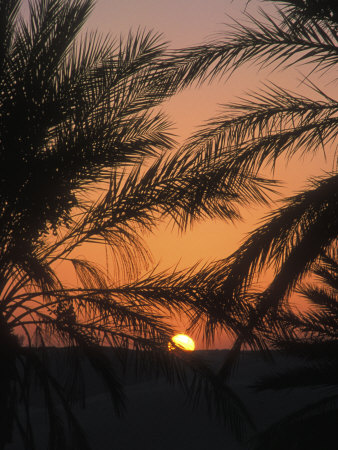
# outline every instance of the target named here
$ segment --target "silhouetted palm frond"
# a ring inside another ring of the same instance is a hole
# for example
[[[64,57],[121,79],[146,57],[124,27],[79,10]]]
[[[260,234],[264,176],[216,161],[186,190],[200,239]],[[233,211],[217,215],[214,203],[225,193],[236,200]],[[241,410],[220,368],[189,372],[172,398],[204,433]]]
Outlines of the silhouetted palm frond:
[[[85,208],[84,213],[70,222],[67,229],[50,249],[49,254],[52,261],[68,254],[74,247],[86,242],[104,243],[109,244],[114,255],[121,254],[120,263],[128,266],[130,272],[133,266],[137,269],[137,261],[146,262],[148,254],[140,236],[140,230],[149,230],[166,217],[183,230],[196,221],[208,217],[216,217],[229,220],[240,218],[239,207],[251,201],[267,204],[274,182],[244,173],[239,173],[242,169],[227,170],[222,161],[212,158],[205,157],[204,161],[186,158],[181,154],[168,158],[157,159],[148,169],[142,171],[142,166],[136,166],[130,173],[115,173],[105,195],[89,208]]]
[[[314,399],[306,406],[290,414],[277,423],[261,433],[258,437],[259,444],[254,448],[272,448],[272,438],[279,440],[286,446],[288,439],[284,437],[293,430],[292,442],[290,441],[291,448],[304,448],[305,442],[311,448],[315,448],[319,443],[320,435],[322,440],[320,445],[324,445],[326,437],[328,448],[331,439],[335,434],[335,423],[338,413],[336,401],[337,377],[338,366],[337,361],[338,340],[337,331],[338,316],[337,301],[338,292],[336,282],[338,273],[337,266],[337,249],[334,244],[326,253],[322,255],[318,263],[313,268],[313,272],[317,277],[317,284],[306,284],[300,287],[299,292],[310,301],[309,311],[297,314],[291,313],[282,315],[273,332],[269,331],[270,341],[273,346],[284,354],[298,357],[297,365],[263,377],[255,382],[254,387],[257,390],[271,389],[276,390],[313,388],[322,394],[329,389],[334,393],[320,400]],[[317,431],[312,432],[311,428],[315,423]]]
[[[287,204],[269,215],[267,221],[253,232],[249,236],[235,253],[224,261],[224,283],[220,290],[219,297],[220,302],[235,299],[248,289],[252,283],[266,266],[274,267],[275,273],[275,278],[263,295],[268,295],[272,306],[276,307],[285,297],[295,285],[306,273],[324,250],[330,247],[336,238],[337,223],[336,210],[337,174],[325,178],[313,180],[312,188],[288,199]]]
[[[265,349],[267,345],[260,334],[264,327],[273,327],[273,314],[283,306],[287,307],[286,299],[296,284],[337,237],[336,173],[334,169],[326,178],[311,181],[309,190],[285,200],[287,205],[274,212],[249,236],[235,253],[209,269],[218,280],[216,292],[212,296],[212,302],[206,301],[212,311],[217,312],[217,318],[209,320],[211,336],[221,323],[240,336],[237,341],[237,349],[246,341],[254,348]],[[335,167],[335,142],[337,135],[337,102],[307,78],[307,85],[312,88],[313,98],[294,93],[270,83],[266,83],[263,89],[249,94],[243,99],[227,107],[224,114],[210,121],[185,143],[182,150],[203,160],[205,153],[210,158],[220,159],[228,170],[239,169],[238,175],[257,175],[262,167],[269,165],[274,169],[278,159],[283,156],[290,159],[297,152],[303,155],[320,151],[331,155]],[[203,81],[225,73],[231,73],[247,62],[263,67],[286,69],[295,64],[309,64],[311,72],[326,72],[337,63],[337,31],[336,10],[332,2],[319,2],[286,1],[276,6],[277,15],[274,19],[262,10],[259,17],[247,16],[250,25],[235,24],[221,41],[185,49],[172,57],[180,68],[177,77],[183,86],[196,80]],[[274,269],[274,279],[262,294],[256,283],[267,268]]]
[[[337,339],[336,273],[332,264],[336,258],[322,255],[336,246],[338,225],[337,218],[337,173],[334,169],[323,177],[311,180],[309,188],[285,200],[285,206],[273,211],[259,227],[247,237],[237,251],[230,256],[203,269],[213,288],[207,299],[195,297],[197,304],[204,304],[210,313],[207,319],[197,310],[192,313],[192,327],[200,328],[197,313],[203,318],[207,336],[212,337],[220,327],[237,336],[232,350],[220,370],[221,377],[227,377],[238,360],[242,346],[246,345],[267,355],[271,346],[306,357],[308,365],[266,380],[266,385],[273,388],[298,387],[308,370],[310,383],[320,386],[332,386],[337,370],[335,351]],[[305,77],[307,86],[312,88],[313,98],[295,94],[272,84],[266,84],[262,90],[254,92],[227,108],[224,114],[210,121],[186,142],[182,150],[203,160],[205,154],[220,161],[231,170],[237,167],[239,175],[248,174],[256,176],[264,165],[274,166],[281,156],[291,157],[298,151],[303,155],[320,151],[332,155],[333,169],[336,165],[337,101]],[[250,24],[235,23],[223,39],[179,51],[173,54],[168,66],[174,62],[178,67],[176,78],[182,86],[213,79],[217,76],[232,73],[247,63],[254,63],[258,68],[287,69],[295,65],[307,65],[309,74],[327,75],[338,63],[337,8],[332,0],[317,1],[289,0],[275,3],[277,14],[274,18],[264,11],[258,16],[245,15]],[[256,448],[330,448],[330,442],[336,442],[335,424],[337,419],[336,397],[308,405],[260,434]],[[289,296],[309,270],[315,270],[320,279],[329,281],[327,288],[309,284],[300,290],[314,306],[310,312],[294,314],[288,303]],[[265,269],[273,270],[273,280],[263,291],[258,284]],[[328,350],[328,358],[320,358],[320,352]],[[311,347],[315,354],[311,363]]]
[[[312,88],[321,94],[322,99],[318,101],[289,92],[272,84],[266,86],[263,90],[249,94],[246,99],[239,103],[230,104],[227,109],[218,119],[210,121],[204,127],[185,143],[185,148],[192,152],[209,152],[224,160],[229,167],[239,166],[246,170],[256,173],[263,165],[271,165],[273,169],[277,159],[284,155],[290,158],[297,152],[305,153],[323,151],[325,154],[325,148],[335,141],[337,136],[338,124],[337,114],[338,108],[338,103],[313,86]]]
[[[329,22],[336,27],[338,22],[338,14],[336,2],[333,0],[325,0],[321,1],[313,0],[265,0],[271,2],[275,2],[283,5],[283,10],[289,20],[293,22],[295,27],[300,22],[306,23],[308,21],[319,21],[324,25]]]
[[[261,67],[281,67],[286,68],[295,64],[312,64],[311,70],[326,71],[334,66],[337,62],[338,57],[337,34],[337,22],[329,20],[324,21],[314,20],[313,16],[308,15],[306,21],[298,21],[296,25],[294,17],[279,7],[276,11],[276,19],[261,10],[259,19],[246,13],[250,25],[244,25],[235,21],[233,25],[228,26],[228,34],[221,40],[202,45],[180,50],[173,55],[173,61],[180,69],[178,76],[184,85],[189,84],[197,79],[201,81],[226,73],[231,73],[244,64],[250,62],[258,63]],[[304,4],[304,9],[309,6]]]
[[[85,358],[99,374],[111,395],[116,412],[122,412],[124,399],[118,372],[101,347],[105,345],[114,347],[119,355],[134,350],[138,362],[150,360],[161,374],[178,383],[196,401],[205,394],[205,398],[238,434],[249,420],[240,402],[227,388],[216,383],[214,375],[204,366],[179,354],[169,355],[167,344],[175,331],[167,323],[170,313],[179,311],[187,315],[207,313],[187,288],[195,274],[165,274],[138,279],[140,271],[149,263],[150,253],[142,241],[142,235],[167,216],[182,230],[199,219],[217,217],[233,220],[239,217],[239,206],[252,201],[266,203],[273,183],[235,168],[229,171],[221,159],[209,154],[195,156],[181,151],[171,156],[161,155],[171,148],[174,141],[167,118],[158,109],[159,105],[179,89],[180,83],[173,71],[163,70],[166,47],[158,35],[141,31],[117,41],[97,33],[87,34],[75,39],[93,6],[93,0],[33,0],[29,2],[27,18],[18,15],[20,2],[0,0],[0,131],[0,283],[1,297],[0,320],[0,352],[1,366],[0,401],[5,407],[0,409],[0,448],[9,442],[14,420],[22,436],[24,446],[31,449],[35,447],[33,426],[30,422],[30,381],[34,373],[43,392],[49,418],[50,448],[87,448],[84,436],[72,412],[72,403],[83,400],[85,389],[80,369]],[[113,273],[74,254],[84,244],[104,244],[112,251]],[[58,379],[48,361],[48,347],[52,345],[67,347],[70,364],[68,380]],[[71,267],[77,280],[76,287],[66,285],[55,266],[61,261]],[[24,421],[16,410],[22,400]],[[22,334],[26,346],[21,346],[16,334]],[[76,439],[72,444],[68,430],[73,430]]]
[[[2,116],[2,167],[7,167],[7,174],[3,174],[2,200],[11,204],[11,212],[5,210],[2,217],[17,222],[21,219],[17,226],[21,229],[23,223],[38,233],[46,232],[46,222],[55,227],[59,220],[66,222],[70,219],[70,209],[78,204],[77,190],[94,181],[110,180],[110,167],[142,160],[145,155],[155,154],[160,148],[167,148],[172,141],[166,132],[168,125],[160,113],[153,114],[149,110],[169,94],[158,87],[153,77],[156,68],[146,70],[143,66],[155,64],[154,60],[163,50],[163,46],[149,36],[140,34],[129,38],[126,43],[121,42],[114,54],[112,42],[93,37],[84,42],[81,49],[73,49],[74,55],[59,55],[66,65],[74,65],[68,76],[60,73],[60,60],[56,61],[51,74],[44,73],[45,80],[40,79],[43,74],[34,72],[42,63],[34,61],[34,70],[26,67],[27,77],[15,81],[19,74],[16,62],[9,67],[2,84],[5,93],[2,104],[4,112]],[[48,52],[40,57],[48,60],[55,52],[52,43]],[[28,195],[35,198],[29,209],[23,202]],[[20,151],[15,155],[7,153],[10,145],[15,145]],[[72,62],[79,53],[86,59],[81,64]],[[53,190],[39,189],[48,182],[53,186]],[[9,177],[12,170],[17,171],[15,180]],[[19,198],[14,197],[20,188],[22,192]],[[26,166],[30,167],[29,178]],[[12,55],[7,56],[14,62]],[[14,205],[17,211],[14,215]]]

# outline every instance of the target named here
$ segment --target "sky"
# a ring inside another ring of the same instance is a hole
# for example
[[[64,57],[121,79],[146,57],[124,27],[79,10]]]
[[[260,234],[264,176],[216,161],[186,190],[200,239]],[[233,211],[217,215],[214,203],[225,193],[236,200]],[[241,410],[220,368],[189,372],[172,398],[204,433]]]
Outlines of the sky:
[[[163,34],[163,39],[170,42],[172,49],[201,43],[214,38],[220,38],[233,18],[240,21],[247,20],[243,15],[244,10],[257,16],[258,6],[264,6],[266,13],[273,14],[265,3],[254,1],[208,0],[98,0],[95,8],[86,25],[86,29],[97,29],[102,32],[126,36],[130,30],[145,29]],[[269,210],[259,207],[254,207],[243,210],[243,221],[234,224],[216,220],[205,221],[195,224],[193,228],[183,234],[166,222],[146,238],[158,270],[176,267],[183,268],[199,262],[203,263],[226,257],[234,251],[249,231],[253,228]],[[189,89],[171,99],[163,107],[174,123],[178,142],[182,142],[207,120],[220,112],[223,105],[230,103],[251,90],[257,90],[267,79],[281,86],[299,92],[307,93],[307,89],[300,82],[305,71],[304,67],[300,66],[283,71],[258,70],[257,66],[247,65],[228,79],[219,79],[211,84]],[[277,164],[274,177],[283,181],[284,185],[281,189],[282,195],[288,195],[303,188],[308,177],[321,174],[325,170],[330,170],[332,161],[323,154],[318,154],[314,157],[305,159],[299,157],[286,164],[285,160]],[[222,335],[215,344],[216,347],[228,346]],[[335,86],[328,86],[328,90],[333,90]],[[199,341],[199,348],[204,345]]]
[[[85,25],[84,30],[109,33],[119,39],[120,35],[126,36],[130,30],[135,32],[139,29],[150,30],[163,35],[163,40],[168,41],[171,48],[178,48],[203,43],[210,39],[221,38],[226,31],[226,24],[231,23],[233,19],[242,22],[247,20],[243,15],[244,11],[257,16],[258,7],[264,6],[264,11],[268,14],[273,14],[271,7],[266,3],[243,0],[105,0],[97,0],[96,5]],[[247,65],[228,78],[216,79],[213,83],[187,89],[164,104],[163,109],[169,116],[174,125],[177,140],[180,144],[207,120],[216,116],[222,109],[222,105],[227,105],[250,91],[259,89],[265,81],[270,80],[282,87],[307,94],[308,90],[301,82],[307,69],[301,66],[293,67],[285,71],[276,70],[272,73],[266,69],[259,70],[253,65]],[[199,262],[204,263],[225,257],[235,251],[248,232],[253,228],[269,210],[254,206],[244,210],[242,222],[230,223],[214,220],[200,222],[183,234],[165,222],[150,235],[146,236],[146,241],[153,255],[154,263],[161,270],[175,267],[184,268]],[[281,195],[290,195],[306,186],[306,178],[322,174],[324,170],[331,170],[332,160],[321,152],[312,158],[296,157],[287,164],[282,160],[276,165],[275,178],[283,180],[284,186],[280,189]],[[335,86],[327,85],[327,93],[333,93]],[[277,207],[280,196],[276,198],[271,207]],[[215,346],[225,347],[221,338]],[[98,250],[95,257],[102,258],[102,254]],[[320,79],[320,83],[326,84],[325,78]]]
[[[244,10],[257,16],[258,7],[263,5],[266,13],[273,14],[272,9],[268,9],[267,3],[239,0],[234,1],[228,0],[98,0],[95,8],[84,27],[89,30],[98,29],[100,32],[126,36],[129,31],[139,29],[152,30],[163,35],[163,40],[170,42],[170,48],[178,48],[202,43],[208,40],[221,37],[226,31],[226,27],[233,19],[241,21],[246,20],[243,15]],[[307,93],[307,89],[301,84],[302,76],[307,71],[303,66],[292,67],[286,71],[275,70],[272,74],[268,69],[259,70],[253,65],[247,65],[229,78],[218,79],[211,84],[191,88],[172,98],[163,107],[175,125],[175,133],[180,144],[189,136],[205,121],[215,116],[222,110],[222,106],[230,103],[251,90],[257,90],[267,79],[281,86],[299,92]],[[247,234],[269,210],[259,207],[252,207],[243,211],[243,221],[234,224],[216,220],[205,221],[195,224],[192,229],[183,234],[165,222],[146,239],[159,270],[176,267],[183,268],[194,264],[199,261],[203,263],[226,257],[234,251]],[[297,157],[289,162],[281,161],[276,165],[275,178],[283,180],[284,184],[280,191],[282,195],[289,195],[305,187],[307,177],[316,176],[331,168],[332,160],[323,154],[318,154],[312,158]],[[214,345],[222,348],[227,344],[222,336]],[[335,86],[327,86],[328,92],[333,92]],[[278,207],[278,197],[272,206]],[[320,79],[321,84],[327,81]]]
[[[144,29],[163,34],[164,40],[170,42],[170,47],[177,48],[202,43],[212,38],[221,37],[232,19],[244,21],[243,11],[257,15],[258,5],[263,6],[262,2],[242,0],[233,1],[229,0],[97,0],[96,5],[86,24],[86,29],[97,29],[102,32],[126,36],[130,30]],[[236,249],[244,237],[267,211],[261,208],[254,207],[243,212],[243,222],[233,224],[215,220],[199,223],[183,235],[176,229],[165,223],[146,239],[154,256],[154,260],[162,269],[178,265],[182,268],[201,260],[208,261],[225,257]],[[247,66],[234,74],[229,80],[219,79],[210,85],[189,89],[171,99],[163,107],[174,123],[178,142],[182,142],[207,120],[215,116],[221,111],[222,107],[251,90],[256,89],[268,79],[282,86],[299,91],[302,67],[282,72],[278,70],[271,74],[268,69],[257,71],[257,66]],[[280,190],[287,195],[302,188],[307,177],[317,175],[323,170],[331,169],[331,160],[325,161],[324,155],[317,155],[313,160],[297,158],[284,167],[284,161],[277,165],[275,177],[285,181],[285,186]],[[271,13],[271,5],[269,10],[265,5],[265,12]]]

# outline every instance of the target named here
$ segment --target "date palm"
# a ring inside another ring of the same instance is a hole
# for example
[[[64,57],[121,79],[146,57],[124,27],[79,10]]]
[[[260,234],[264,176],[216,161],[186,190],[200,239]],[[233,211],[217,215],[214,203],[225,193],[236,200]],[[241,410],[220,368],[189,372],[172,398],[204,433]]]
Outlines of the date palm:
[[[317,277],[316,282],[303,284],[298,291],[307,299],[310,304],[309,310],[305,313],[299,314],[285,314],[270,332],[268,336],[271,346],[284,354],[301,358],[301,363],[295,368],[290,368],[265,377],[256,382],[255,389],[260,390],[270,389],[279,391],[311,388],[313,393],[320,392],[320,398],[311,399],[311,391],[308,395],[309,401],[307,405],[292,412],[281,420],[259,434],[255,441],[255,449],[262,449],[295,448],[300,449],[335,448],[337,435],[336,426],[338,411],[337,375],[338,371],[337,351],[338,347],[338,276],[337,249],[335,245],[327,254],[323,255],[313,269],[313,278]]]
[[[123,392],[112,362],[103,350],[103,345],[113,346],[122,361],[127,349],[134,349],[147,367],[165,375],[174,382],[179,381],[196,404],[204,392],[207,400],[216,404],[224,417],[237,432],[241,432],[246,415],[240,401],[200,363],[177,352],[170,354],[166,351],[172,329],[165,320],[172,311],[204,317],[208,311],[198,299],[208,288],[202,275],[189,272],[136,277],[149,261],[149,253],[141,236],[166,217],[183,230],[195,221],[211,216],[231,220],[239,217],[239,206],[254,201],[266,203],[272,183],[238,167],[228,169],[221,156],[169,152],[173,143],[167,119],[157,107],[180,87],[175,68],[163,70],[166,49],[157,36],[147,33],[131,34],[124,42],[95,34],[87,34],[75,39],[93,6],[92,0],[31,0],[27,20],[19,16],[20,0],[0,0],[0,293],[0,351],[1,365],[0,402],[0,449],[10,441],[13,425],[21,433],[25,448],[35,448],[33,427],[30,421],[31,376],[33,372],[44,394],[50,426],[49,448],[88,448],[84,435],[72,412],[71,403],[78,399],[82,357],[87,357],[106,383],[118,413],[123,409]],[[50,371],[47,347],[51,345],[66,346],[72,363],[69,376],[72,381],[65,384]],[[75,255],[89,244],[101,245],[112,253],[110,271]],[[66,284],[56,266],[61,262],[74,269],[78,281],[74,287]],[[63,408],[75,440],[70,443],[56,404]],[[24,406],[24,420],[17,409],[20,400]],[[188,361],[191,376],[187,376],[185,366]],[[23,334],[24,346],[16,337]]]
[[[338,176],[336,170],[336,142],[338,126],[338,101],[326,93],[311,81],[311,74],[324,75],[333,81],[338,61],[338,27],[336,2],[329,0],[318,2],[314,0],[268,1],[276,6],[275,19],[262,10],[259,16],[247,16],[248,26],[236,22],[224,39],[179,51],[172,55],[172,60],[181,67],[176,77],[182,87],[198,80],[202,82],[227,73],[235,77],[236,70],[248,62],[256,64],[257,68],[266,67],[283,69],[300,64],[310,68],[303,81],[312,91],[312,96],[295,93],[267,81],[264,88],[229,106],[224,113],[211,121],[187,141],[182,150],[201,157],[201,162],[206,154],[223,161],[230,170],[237,169],[239,174],[257,175],[263,166],[274,168],[277,161],[284,156],[287,160],[298,154],[313,156],[317,152],[323,151],[333,160],[332,171],[310,180],[305,190],[284,200],[284,205],[269,214],[232,255],[208,267],[208,276],[212,278],[216,290],[208,310],[215,309],[214,320],[209,319],[209,331],[212,336],[219,327],[229,329],[238,337],[232,354],[236,355],[245,343],[256,349],[266,349],[266,344],[259,330],[272,324],[281,310],[288,309],[288,298],[295,286],[337,238],[338,222]],[[274,279],[262,293],[255,282],[267,267],[274,268]],[[224,372],[229,367],[226,362]]]

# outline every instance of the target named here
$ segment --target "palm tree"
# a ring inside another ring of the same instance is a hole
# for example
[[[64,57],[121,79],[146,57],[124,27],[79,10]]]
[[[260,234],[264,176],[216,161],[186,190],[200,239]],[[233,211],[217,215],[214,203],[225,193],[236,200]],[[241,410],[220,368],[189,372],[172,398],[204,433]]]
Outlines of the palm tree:
[[[232,255],[205,268],[205,278],[212,280],[213,294],[200,301],[209,312],[205,317],[205,332],[211,340],[219,329],[226,329],[235,336],[235,344],[220,370],[219,376],[223,379],[231,375],[243,345],[262,351],[265,356],[271,358],[271,346],[285,350],[288,354],[305,356],[311,364],[264,379],[256,385],[256,389],[282,389],[309,386],[330,388],[329,394],[294,412],[258,435],[253,444],[255,449],[286,448],[296,449],[336,448],[337,394],[331,390],[336,387],[337,365],[336,355],[337,347],[337,277],[336,248],[338,224],[338,176],[336,170],[336,143],[338,124],[338,101],[310,80],[312,74],[329,76],[334,70],[338,61],[338,12],[336,2],[329,0],[287,0],[275,2],[277,18],[273,18],[262,11],[260,17],[246,16],[250,23],[246,26],[237,22],[223,40],[181,50],[172,55],[172,60],[181,67],[176,77],[183,88],[196,80],[203,82],[226,73],[232,74],[246,62],[252,62],[262,67],[277,67],[287,69],[290,65],[307,64],[310,69],[303,82],[312,92],[312,96],[295,93],[267,81],[262,89],[229,106],[224,114],[212,120],[184,144],[182,150],[199,156],[202,162],[206,156],[222,159],[228,168],[258,175],[263,166],[270,166],[273,170],[277,161],[282,157],[289,159],[300,153],[305,156],[324,150],[334,160],[331,172],[310,180],[306,189],[284,200],[280,208],[271,212]],[[318,306],[318,310],[305,314],[293,314],[288,301],[300,281],[313,270],[331,288],[304,286],[301,292]],[[275,269],[272,282],[262,291],[257,283],[267,267]],[[192,327],[202,327],[201,322],[195,314]]]
[[[301,363],[295,368],[291,368],[263,378],[255,383],[254,387],[258,390],[272,389],[277,390],[296,389],[310,387],[313,393],[320,392],[320,398],[315,398],[306,405],[292,412],[281,420],[259,434],[255,440],[255,449],[281,449],[285,447],[299,449],[336,448],[337,434],[336,424],[338,416],[338,402],[337,383],[338,363],[337,359],[338,341],[338,276],[337,247],[322,256],[319,263],[314,266],[313,276],[317,278],[316,283],[309,283],[301,285],[299,292],[309,301],[311,306],[309,311],[298,315],[289,313],[284,315],[268,336],[272,347],[285,354],[301,358]],[[312,393],[307,393],[309,400]]]
[[[21,0],[0,0],[0,159],[0,352],[1,364],[0,403],[0,449],[9,443],[14,424],[21,434],[26,448],[34,448],[34,433],[30,418],[31,373],[35,374],[46,401],[50,430],[50,449],[64,448],[69,442],[55,403],[61,404],[73,434],[72,449],[89,447],[72,411],[70,401],[80,400],[74,382],[66,385],[54,376],[48,364],[48,345],[66,346],[72,362],[70,377],[74,380],[81,380],[81,358],[85,355],[106,383],[118,413],[123,409],[122,387],[111,361],[106,356],[102,345],[113,346],[125,362],[126,349],[134,349],[149,369],[153,368],[175,382],[180,382],[196,404],[204,393],[207,400],[216,403],[219,410],[234,429],[241,432],[246,415],[240,401],[203,365],[178,351],[167,353],[167,343],[173,330],[165,320],[172,311],[203,318],[209,314],[201,299],[209,289],[202,271],[198,275],[189,271],[136,277],[149,261],[149,252],[140,236],[167,217],[183,230],[195,221],[211,216],[234,221],[239,215],[239,207],[253,201],[266,203],[273,183],[239,167],[227,168],[222,157],[194,155],[188,152],[168,153],[173,143],[167,118],[157,108],[180,87],[175,68],[163,70],[166,49],[157,36],[141,32],[119,41],[94,33],[75,39],[93,6],[93,0],[36,0],[29,2],[29,17],[25,20],[19,15]],[[74,254],[85,244],[101,245],[111,252],[113,267],[108,271]],[[75,270],[78,282],[75,286],[66,285],[56,267],[61,261]],[[20,400],[24,406],[24,420],[17,410]],[[191,377],[185,373],[185,364],[189,363]],[[23,335],[25,346],[17,337]]]
[[[308,64],[310,71],[303,81],[306,86],[312,90],[313,97],[293,93],[268,81],[262,89],[229,106],[224,114],[212,120],[184,144],[182,152],[198,155],[202,162],[206,157],[221,159],[229,170],[237,169],[239,174],[248,173],[257,176],[263,166],[270,166],[273,170],[277,161],[283,156],[290,160],[295,154],[310,155],[323,150],[335,160],[336,156],[334,147],[338,126],[338,101],[327,94],[310,80],[311,73],[328,76],[336,67],[338,60],[338,19],[336,2],[329,0],[319,2],[315,0],[288,0],[271,2],[276,4],[276,19],[261,11],[259,18],[247,15],[248,25],[236,22],[224,39],[178,51],[172,55],[172,62],[178,65],[180,69],[175,77],[182,87],[196,80],[204,81],[229,72],[233,77],[233,72],[247,62],[253,62],[259,66],[285,68],[298,64]],[[211,337],[219,327],[228,329],[236,335],[237,339],[229,360],[225,364],[222,371],[227,372],[230,363],[245,343],[256,349],[267,350],[267,345],[260,330],[271,327],[280,312],[288,309],[288,298],[296,285],[316,263],[323,252],[328,251],[337,238],[338,222],[338,177],[334,161],[332,171],[309,181],[309,186],[303,191],[284,200],[284,205],[269,214],[232,255],[209,266],[207,271],[216,289],[209,306],[209,310],[215,309],[214,319],[209,318],[207,324]],[[268,266],[274,269],[274,279],[262,293],[256,282]]]

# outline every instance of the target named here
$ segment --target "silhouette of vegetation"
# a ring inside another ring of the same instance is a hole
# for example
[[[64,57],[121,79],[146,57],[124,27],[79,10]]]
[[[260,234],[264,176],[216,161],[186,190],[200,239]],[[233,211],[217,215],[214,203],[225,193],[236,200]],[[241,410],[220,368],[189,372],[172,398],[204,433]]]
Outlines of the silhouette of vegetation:
[[[207,331],[212,339],[216,331],[223,327],[238,337],[229,358],[220,373],[227,374],[244,344],[254,349],[268,350],[263,330],[271,327],[280,313],[289,309],[288,299],[299,281],[308,273],[324,252],[329,250],[336,240],[338,227],[337,202],[338,182],[335,145],[338,126],[338,102],[310,80],[312,74],[329,77],[338,64],[337,7],[335,1],[292,0],[269,2],[276,7],[270,15],[261,10],[259,16],[246,14],[247,25],[236,22],[222,39],[176,52],[170,57],[180,68],[176,77],[182,87],[197,81],[209,81],[218,75],[232,74],[247,62],[256,64],[258,68],[265,67],[284,69],[300,64],[308,68],[308,74],[303,79],[303,85],[313,93],[312,97],[295,93],[267,81],[261,90],[249,93],[247,97],[229,105],[222,115],[211,120],[189,139],[181,151],[212,158],[222,159],[229,170],[237,169],[257,176],[262,168],[271,167],[272,171],[282,156],[288,161],[299,153],[304,157],[324,151],[333,160],[332,171],[310,180],[307,189],[284,200],[284,205],[269,214],[232,255],[205,268],[208,277],[213,280],[214,295],[206,300],[210,312],[214,309],[214,318],[208,317]],[[274,268],[274,279],[262,293],[256,283],[267,267]]]
[[[287,354],[304,356],[311,364],[265,379],[256,386],[260,389],[284,389],[305,386],[336,387],[337,363],[337,260],[336,247],[338,227],[338,181],[335,143],[338,129],[338,102],[310,79],[315,75],[329,77],[333,83],[338,60],[338,17],[337,2],[330,0],[304,0],[262,1],[275,7],[272,15],[261,10],[259,16],[246,14],[247,24],[235,22],[223,39],[182,50],[173,54],[171,59],[181,68],[176,76],[182,88],[197,81],[209,81],[217,76],[230,75],[247,63],[253,63],[259,68],[286,69],[297,64],[309,69],[302,82],[312,94],[307,96],[295,93],[267,81],[262,89],[248,94],[237,102],[229,105],[223,114],[211,120],[189,139],[182,148],[183,152],[222,159],[227,167],[258,176],[262,168],[270,167],[273,173],[276,164],[283,156],[286,162],[298,154],[311,157],[319,151],[333,159],[332,170],[309,181],[307,189],[283,200],[283,206],[271,212],[233,254],[204,268],[204,276],[212,292],[197,299],[209,313],[202,322],[196,314],[193,318],[192,327],[203,328],[210,342],[219,330],[225,330],[235,337],[235,343],[219,372],[220,379],[227,379],[235,367],[243,346],[260,351],[267,358],[271,358],[271,346],[285,350]],[[256,449],[302,448],[336,448],[337,394],[330,391],[328,396],[297,411],[260,434],[254,444]],[[316,305],[317,309],[306,314],[294,315],[288,300],[299,284],[312,270],[330,287],[304,285],[301,292]],[[274,270],[273,279],[263,291],[259,287],[260,277],[268,267]]]
[[[0,387],[0,449],[10,441],[14,425],[21,434],[25,448],[35,449],[33,425],[30,420],[30,397],[33,377],[42,390],[47,407],[50,448],[89,448],[85,436],[72,411],[73,401],[81,401],[81,369],[81,360],[85,356],[107,385],[117,412],[123,412],[123,391],[112,361],[107,358],[102,345],[112,346],[124,366],[129,349],[134,349],[145,366],[167,376],[173,382],[179,382],[196,405],[203,396],[239,435],[250,421],[239,399],[204,366],[181,352],[167,352],[167,345],[173,331],[166,321],[168,314],[176,312],[202,318],[209,313],[199,298],[209,288],[202,278],[204,271],[197,275],[192,272],[139,276],[151,257],[141,237],[166,217],[182,230],[200,219],[212,216],[232,221],[240,216],[239,207],[252,202],[267,203],[274,183],[238,166],[229,169],[222,156],[185,152],[169,153],[173,140],[167,118],[159,110],[158,106],[181,87],[176,68],[165,69],[166,47],[157,35],[139,32],[120,41],[94,33],[77,36],[93,6],[93,0],[31,0],[26,17],[20,15],[21,0],[0,0],[0,159],[0,356],[1,360]],[[54,375],[48,362],[48,346],[66,346],[70,362],[68,382],[64,383]],[[109,271],[77,256],[85,244],[101,245],[109,251],[111,263]],[[65,283],[57,267],[60,262],[75,271],[77,278],[76,286]]]
[[[255,449],[281,449],[287,447],[291,449],[302,449],[335,448],[337,439],[338,393],[337,375],[338,371],[337,351],[338,347],[338,256],[336,247],[322,257],[313,269],[313,274],[317,278],[316,283],[307,283],[300,287],[299,291],[310,303],[311,307],[306,313],[296,314],[289,313],[284,315],[270,332],[271,346],[284,354],[299,357],[303,363],[296,368],[291,368],[263,378],[255,383],[255,389],[260,390],[272,389],[276,390],[312,388],[312,395],[318,391],[321,395],[311,401],[311,393],[307,394],[310,401],[307,405],[293,412],[258,435],[255,441]]]
[[[250,420],[241,402],[224,382],[243,345],[267,351],[273,330],[290,312],[287,299],[297,284],[332,247],[337,237],[337,175],[334,171],[310,181],[310,188],[286,200],[284,206],[272,213],[232,256],[197,270],[139,276],[151,259],[141,236],[166,218],[182,230],[203,218],[239,219],[241,206],[253,203],[267,204],[275,182],[258,174],[264,163],[273,166],[281,156],[293,157],[295,153],[312,154],[322,148],[330,155],[338,128],[338,102],[308,80],[315,98],[308,98],[267,83],[264,89],[231,106],[224,116],[212,120],[177,152],[170,151],[174,143],[168,120],[158,109],[162,102],[194,81],[203,81],[236,69],[249,61],[272,67],[308,63],[311,71],[328,74],[337,62],[337,9],[333,1],[300,0],[276,2],[279,19],[248,17],[252,25],[236,24],[224,41],[198,46],[169,55],[159,36],[140,32],[118,41],[95,33],[77,36],[93,6],[93,0],[31,0],[27,19],[19,16],[20,0],[0,0],[0,174],[0,356],[1,360],[0,407],[0,449],[10,441],[14,425],[21,433],[25,448],[34,449],[34,430],[29,418],[32,372],[44,394],[50,427],[49,448],[88,448],[88,443],[72,411],[72,402],[81,400],[81,393],[73,387],[81,384],[81,358],[86,357],[107,384],[117,413],[123,411],[123,389],[114,367],[103,350],[103,345],[113,346],[124,367],[129,349],[134,349],[149,372],[153,369],[183,387],[195,405],[204,397],[240,437]],[[167,352],[167,343],[173,331],[166,321],[168,314],[178,312],[191,318],[191,328],[200,329],[210,342],[219,328],[238,336],[229,358],[225,362],[218,378],[194,358],[179,352]],[[55,378],[48,363],[48,345],[66,346],[71,362],[68,384]],[[110,252],[110,271],[75,255],[87,244],[101,245]],[[263,293],[254,284],[267,265],[275,267],[275,278]],[[56,265],[61,262],[74,269],[78,283],[75,287],[65,284]],[[25,345],[17,337],[18,332],[24,335]],[[20,402],[24,418],[17,412]]]

